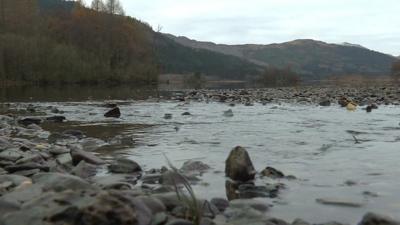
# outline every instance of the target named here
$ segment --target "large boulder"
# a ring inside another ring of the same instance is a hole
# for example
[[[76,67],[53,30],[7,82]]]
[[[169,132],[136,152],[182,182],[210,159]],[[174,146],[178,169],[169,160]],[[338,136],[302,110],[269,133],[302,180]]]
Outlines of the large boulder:
[[[372,213],[367,213],[363,218],[361,222],[357,225],[400,225],[400,223],[399,221],[395,221],[391,218],[376,214]]]
[[[230,154],[226,161],[225,173],[227,177],[233,179],[231,180],[244,182],[255,179],[256,172],[255,170],[252,162],[247,151],[242,147],[238,146],[233,149]]]

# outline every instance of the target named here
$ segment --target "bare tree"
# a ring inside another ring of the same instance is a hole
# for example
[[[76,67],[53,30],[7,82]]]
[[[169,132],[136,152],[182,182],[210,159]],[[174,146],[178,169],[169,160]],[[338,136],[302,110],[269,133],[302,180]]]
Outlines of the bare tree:
[[[104,2],[101,0],[93,0],[91,4],[91,8],[96,11],[101,12],[106,10],[106,8]]]
[[[124,15],[125,13],[123,8],[122,5],[119,0],[107,0],[106,5],[105,3],[106,12],[111,14]]]

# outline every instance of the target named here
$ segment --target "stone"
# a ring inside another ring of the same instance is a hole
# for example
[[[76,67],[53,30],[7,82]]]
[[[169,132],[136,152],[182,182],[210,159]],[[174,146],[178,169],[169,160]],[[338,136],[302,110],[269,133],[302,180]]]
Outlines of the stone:
[[[84,137],[84,133],[82,131],[78,130],[66,130],[62,133],[65,135],[72,136],[80,139]]]
[[[95,176],[97,172],[97,166],[95,165],[89,164],[84,161],[80,161],[78,165],[71,170],[71,174],[79,177],[83,179],[86,179]]]
[[[274,168],[270,167],[266,167],[262,172],[261,170],[261,175],[264,176],[269,177],[275,179],[280,178],[284,178],[285,176],[282,172]]]
[[[384,216],[373,213],[367,213],[363,218],[361,222],[357,225],[400,225],[400,221],[396,221],[389,217]]]
[[[16,203],[5,201],[0,199],[0,218],[6,214],[9,213],[17,211],[21,209],[20,205]]]
[[[311,224],[301,219],[295,219],[292,223],[292,225],[311,225]]]
[[[112,118],[120,118],[121,114],[120,109],[117,107],[116,107],[112,109],[103,115],[105,116],[103,117]]]
[[[182,116],[191,116],[191,113],[189,112],[186,112],[182,113]]]
[[[315,202],[326,205],[331,205],[345,207],[359,208],[365,205],[361,201],[359,202],[355,202],[347,200],[335,199],[324,198],[320,198],[315,200],[317,201]]]
[[[67,190],[95,190],[96,188],[86,181],[76,176],[66,174],[56,173],[41,173],[34,175],[32,178],[34,184],[36,185],[40,185],[41,186],[43,191],[52,191],[59,192]]]
[[[331,106],[331,101],[329,100],[324,100],[320,102],[319,105],[325,107]]]
[[[247,151],[242,147],[238,146],[233,149],[230,154],[225,163],[226,163],[225,168],[225,172],[226,176],[232,179],[232,180],[245,182],[251,180],[255,179],[256,172],[255,170],[252,162]]]
[[[44,164],[43,165],[38,163],[31,162],[29,163],[17,164],[5,167],[4,169],[10,173],[13,173],[19,171],[27,170],[31,170],[38,169],[42,171],[47,172],[49,171],[49,166]]]
[[[80,149],[73,149],[70,154],[71,154],[73,165],[78,165],[82,160],[90,164],[101,165],[106,163],[101,159],[96,156],[92,153],[84,151]]]
[[[180,169],[181,171],[186,172],[204,172],[210,169],[210,166],[200,161],[196,161],[191,160],[187,161],[186,161]]]
[[[65,122],[63,121],[66,120],[66,117],[62,116],[50,116],[52,117],[48,117],[47,116],[46,121],[52,122],[59,123]]]
[[[14,162],[21,158],[23,158],[24,153],[17,148],[11,148],[13,149],[8,149],[1,152],[0,153],[0,160],[3,160],[10,161]]]
[[[166,225],[194,225],[193,222],[187,220],[179,219],[175,219],[173,220],[168,222]]]
[[[137,183],[139,175],[135,174],[130,175],[124,174],[113,174],[111,175],[99,177],[94,177],[93,180],[95,184],[96,184],[104,189],[120,189],[117,187],[121,187],[121,185],[124,185],[133,188]]]
[[[168,120],[172,119],[173,115],[169,113],[165,114],[163,118],[167,120]]]
[[[124,158],[120,158],[111,163],[112,164],[108,167],[111,173],[124,173],[128,174],[130,173],[141,172],[142,170],[142,169],[139,164],[132,160]]]
[[[234,115],[232,110],[230,109],[228,110],[223,112],[223,116],[228,117],[233,117]]]
[[[26,118],[18,120],[18,123],[24,126],[28,126],[32,124],[39,125],[41,125],[39,124],[43,121],[41,119],[37,118]]]
[[[216,206],[216,207],[221,213],[225,211],[229,206],[229,201],[225,199],[221,198],[213,198],[212,200],[211,198],[211,203]]]

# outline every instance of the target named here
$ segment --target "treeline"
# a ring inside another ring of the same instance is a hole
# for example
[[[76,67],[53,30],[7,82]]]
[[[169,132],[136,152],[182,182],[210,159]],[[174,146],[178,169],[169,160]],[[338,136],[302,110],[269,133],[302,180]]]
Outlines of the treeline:
[[[395,62],[394,62],[391,69],[393,79],[398,82],[399,80],[400,82],[400,60]]]
[[[52,84],[81,83],[85,84],[134,82],[143,83],[156,82],[158,72],[152,40],[152,31],[150,27],[132,18],[123,16],[123,9],[118,0],[108,0],[104,3],[100,0],[94,0],[92,4],[93,9],[86,8],[80,1],[75,2],[59,0],[0,0],[0,81],[5,82],[20,82],[44,84]]]
[[[294,86],[300,84],[301,80],[300,75],[288,67],[283,69],[275,67],[267,67],[262,75],[256,81],[258,86],[271,87],[292,86]]]

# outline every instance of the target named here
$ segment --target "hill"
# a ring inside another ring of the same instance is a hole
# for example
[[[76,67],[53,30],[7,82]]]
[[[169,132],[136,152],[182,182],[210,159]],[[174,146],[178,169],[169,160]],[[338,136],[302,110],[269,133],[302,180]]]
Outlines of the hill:
[[[361,46],[347,43],[341,44],[329,44],[324,42],[312,40],[297,40],[280,44],[260,45],[249,44],[247,45],[223,45],[210,42],[201,42],[189,39],[185,37],[177,37],[166,33],[165,36],[183,45],[197,49],[205,49],[242,58],[256,64],[263,66],[274,66],[280,68],[290,67],[302,75],[303,79],[323,79],[335,75],[342,75],[355,74],[377,76],[389,74],[392,63],[397,59],[395,57],[385,54],[367,49]]]

